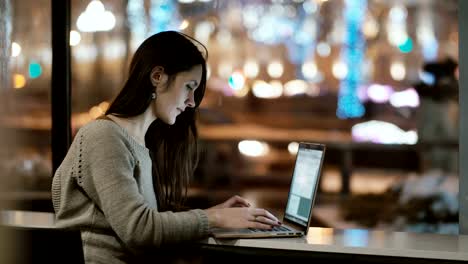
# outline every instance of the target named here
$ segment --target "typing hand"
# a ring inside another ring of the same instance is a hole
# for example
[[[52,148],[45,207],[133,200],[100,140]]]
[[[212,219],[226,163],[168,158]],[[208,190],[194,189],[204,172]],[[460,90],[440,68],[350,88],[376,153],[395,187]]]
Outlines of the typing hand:
[[[238,207],[233,207],[229,208],[212,208],[205,210],[208,216],[211,227],[230,228],[234,229],[247,228],[270,229],[274,226],[278,226],[281,224],[277,218],[265,209],[256,208]]]
[[[250,207],[250,203],[245,199],[237,195],[233,196],[224,202],[215,206],[210,208],[211,209],[218,209],[236,207]]]

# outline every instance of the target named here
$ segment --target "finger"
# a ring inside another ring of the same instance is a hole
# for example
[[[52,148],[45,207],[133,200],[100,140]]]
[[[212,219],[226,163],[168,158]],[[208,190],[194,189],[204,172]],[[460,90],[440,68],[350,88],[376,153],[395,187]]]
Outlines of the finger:
[[[265,209],[261,209],[257,208],[257,210],[256,208],[253,214],[257,216],[264,216],[274,221],[279,222],[279,220],[272,214],[266,210]]]
[[[239,207],[250,207],[250,203],[245,199],[237,195],[231,198],[235,201],[234,202],[233,204]]]
[[[226,208],[235,207],[232,205],[236,202],[231,198],[229,198],[229,199],[225,201],[225,202],[221,204],[222,208]]]
[[[267,224],[265,224],[258,222],[251,222],[251,223],[249,227],[251,228],[262,229],[272,229],[272,226]]]
[[[249,207],[251,206],[244,204],[246,203],[236,203],[231,206],[232,207]]]
[[[265,224],[274,226],[278,226],[280,225],[279,221],[275,220],[272,220],[266,217],[262,216],[258,216],[254,219],[258,222]]]
[[[257,221],[256,218],[257,217],[251,214],[249,214],[247,218],[249,220],[247,221],[252,221],[253,222]]]

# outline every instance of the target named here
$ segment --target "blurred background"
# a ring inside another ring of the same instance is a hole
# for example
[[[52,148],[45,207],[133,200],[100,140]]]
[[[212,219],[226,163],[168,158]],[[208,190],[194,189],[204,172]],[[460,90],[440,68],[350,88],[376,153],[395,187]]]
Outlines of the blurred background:
[[[458,14],[456,0],[188,0],[71,0],[72,94],[72,135],[81,127],[102,114],[124,83],[132,54],[147,36],[165,30],[178,30],[197,38],[208,48],[208,87],[199,113],[201,160],[189,190],[188,205],[205,208],[236,194],[244,196],[254,204],[280,215],[285,204],[298,144],[302,141],[325,143],[327,150],[319,191],[316,198],[312,226],[346,228],[350,227],[451,234],[458,233]],[[51,0],[0,0],[0,41],[9,37],[8,49],[3,49],[0,118],[0,134],[4,135],[0,155],[0,175],[3,183],[0,201],[10,208],[51,212],[50,187],[52,176],[51,147]]]

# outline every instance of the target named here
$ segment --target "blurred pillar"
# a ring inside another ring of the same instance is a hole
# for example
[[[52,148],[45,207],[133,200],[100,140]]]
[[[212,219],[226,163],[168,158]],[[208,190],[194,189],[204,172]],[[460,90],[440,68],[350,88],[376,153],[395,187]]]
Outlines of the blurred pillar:
[[[462,234],[468,235],[468,162],[463,162],[468,160],[468,104],[464,103],[468,101],[468,93],[466,89],[468,88],[468,75],[464,73],[468,73],[468,1],[460,0],[458,3],[459,10],[458,14],[459,28],[459,70],[460,74],[459,85],[460,126],[459,149],[459,180],[459,205],[460,209],[459,214],[459,233]]]
[[[53,174],[55,172],[65,156],[71,143],[71,102],[70,98],[71,92],[71,76],[70,53],[69,37],[70,33],[70,0],[52,0],[52,67],[51,95],[52,121],[51,138],[52,146],[52,160]]]
[[[11,86],[10,79],[10,68],[9,66],[11,50],[11,34],[12,26],[11,5],[10,0],[0,0],[0,93],[3,95],[7,89]]]
[[[9,93],[8,92],[12,87],[10,66],[11,52],[11,42],[12,20],[12,12],[10,0],[0,0],[0,114],[3,116],[8,116],[7,112],[10,107],[11,100],[8,100]],[[0,146],[5,146],[5,142],[16,142],[10,133],[4,133],[5,129],[0,129]],[[0,193],[6,190],[4,182],[8,173],[5,170],[0,172]],[[3,151],[0,155],[0,159],[5,159],[6,153],[9,151]],[[0,201],[0,209],[6,204],[2,201]],[[3,263],[0,257],[0,263]],[[2,168],[6,169],[3,165]]]
[[[122,75],[121,73],[122,79],[118,81],[122,83],[124,82],[128,72],[127,67],[128,64],[129,66],[129,55],[131,52],[131,33],[129,17],[128,12],[128,6],[129,2],[128,0],[124,0],[123,3],[123,10],[127,10],[124,13],[124,20],[125,22],[123,26],[123,33],[125,45],[124,64],[123,62],[122,71]]]
[[[4,111],[8,108],[5,104],[9,102],[6,97],[7,95],[7,91],[11,86],[10,60],[11,48],[11,39],[12,23],[11,4],[10,0],[0,0],[0,104],[2,107],[0,111]],[[3,229],[0,229],[0,248],[4,249],[4,246],[12,243],[13,238],[5,233]],[[14,252],[10,251],[2,251],[0,258],[0,263],[13,263],[14,259]],[[0,187],[6,186],[2,183],[8,178],[4,176],[5,171],[2,171],[0,175]],[[0,135],[1,140],[9,140],[4,137],[6,135]],[[2,201],[0,208],[3,208],[4,205]],[[3,187],[0,192],[4,191]]]

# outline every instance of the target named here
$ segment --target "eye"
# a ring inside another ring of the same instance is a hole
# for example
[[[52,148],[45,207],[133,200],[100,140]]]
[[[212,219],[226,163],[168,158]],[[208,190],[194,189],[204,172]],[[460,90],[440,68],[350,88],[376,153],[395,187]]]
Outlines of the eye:
[[[194,91],[197,87],[198,83],[195,81],[190,81],[186,83],[186,88],[191,91]]]

